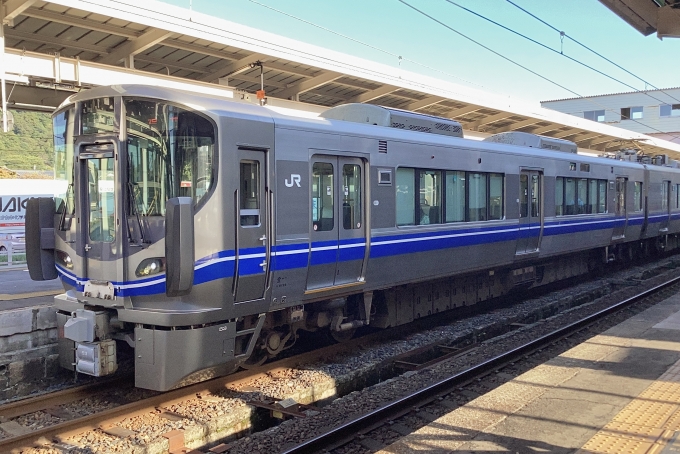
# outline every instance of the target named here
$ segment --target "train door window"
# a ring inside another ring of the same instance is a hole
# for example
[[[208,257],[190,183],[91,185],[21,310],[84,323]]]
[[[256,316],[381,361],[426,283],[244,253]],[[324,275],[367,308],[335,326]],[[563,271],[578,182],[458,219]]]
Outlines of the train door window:
[[[258,161],[241,160],[240,165],[240,222],[241,226],[256,226],[260,224],[260,165]]]
[[[396,176],[396,202],[397,226],[415,225],[415,170],[411,168],[398,168]]]
[[[532,174],[531,177],[531,217],[538,217],[540,214],[539,209],[540,191],[539,176],[536,174]]]
[[[680,184],[676,184],[675,187],[675,208],[680,208]]]
[[[487,175],[482,173],[468,173],[468,221],[483,221],[487,219]]]
[[[607,180],[598,180],[598,208],[597,213],[605,213],[607,210],[606,202],[607,200]]]
[[[587,189],[587,179],[579,179],[577,182],[577,213],[582,214],[586,213]]]
[[[662,210],[664,211],[668,211],[669,205],[669,199],[670,195],[669,193],[670,185],[670,181],[663,181],[661,187],[661,191],[662,195],[661,199],[662,203]]]
[[[594,179],[590,179],[588,182],[588,197],[586,207],[586,213],[591,214],[597,212],[598,190],[598,181]]]
[[[313,227],[315,231],[329,231],[334,229],[334,203],[333,164],[318,162],[313,164],[312,179],[312,215]]]
[[[576,180],[572,178],[565,178],[565,188],[564,192],[565,196],[565,215],[572,215],[576,214],[576,209],[575,205],[576,201]]]
[[[503,174],[489,174],[489,220],[500,220],[503,216]]]
[[[563,177],[557,177],[555,185],[555,215],[560,216],[564,215],[564,181]]]
[[[642,211],[642,182],[635,182],[634,185],[634,211],[638,212]]]
[[[361,190],[362,180],[361,169],[360,165],[346,164],[343,167],[343,201],[342,205],[343,227],[347,230],[361,228],[362,222],[362,194]]]
[[[446,192],[446,200],[445,204],[446,222],[461,222],[465,221],[465,189],[466,183],[465,172],[459,171],[447,171],[445,184]]]
[[[616,182],[616,214],[621,215],[626,213],[625,195],[626,182],[626,178],[621,177],[617,177]]]
[[[441,171],[427,170],[419,170],[419,224],[423,225],[440,223],[442,218],[441,214],[442,208],[442,176]]]
[[[524,218],[528,217],[528,202],[529,194],[528,175],[524,174],[520,174],[520,218]]]
[[[88,183],[89,232],[90,240],[97,242],[113,242],[115,239],[115,219],[114,186],[115,181],[114,174],[114,158],[102,158],[98,159],[88,159],[87,163]]]

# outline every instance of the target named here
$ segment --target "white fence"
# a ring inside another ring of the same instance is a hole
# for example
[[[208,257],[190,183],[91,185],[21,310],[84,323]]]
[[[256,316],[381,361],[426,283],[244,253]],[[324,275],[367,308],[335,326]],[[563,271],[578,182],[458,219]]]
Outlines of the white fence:
[[[18,243],[6,242],[0,249],[0,269],[17,269],[26,268],[26,252],[25,247],[22,243]]]

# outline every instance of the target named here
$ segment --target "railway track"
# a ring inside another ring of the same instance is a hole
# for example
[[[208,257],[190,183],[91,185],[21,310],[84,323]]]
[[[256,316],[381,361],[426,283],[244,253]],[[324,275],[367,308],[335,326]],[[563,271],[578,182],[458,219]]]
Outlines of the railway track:
[[[298,445],[283,451],[284,454],[298,454],[324,451],[329,452],[363,437],[368,433],[382,426],[393,424],[395,420],[425,405],[433,403],[469,383],[479,379],[563,339],[611,315],[645,299],[659,294],[680,283],[680,277],[676,277],[663,283],[579,320],[493,358],[469,368],[455,375],[412,393],[370,412],[355,418],[316,436]]]
[[[141,415],[152,414],[172,421],[182,418],[174,410],[179,403],[194,399],[209,401],[229,389],[238,388],[239,383],[249,383],[261,377],[269,377],[287,369],[299,367],[300,363],[309,364],[360,349],[366,344],[404,334],[403,326],[396,334],[387,329],[346,343],[335,345],[271,363],[251,370],[193,385],[166,393],[154,395],[136,402],[122,402],[116,407],[82,417],[70,418],[69,412],[59,412],[59,406],[102,393],[102,383],[94,385],[22,401],[0,407],[0,421],[6,421],[32,411],[46,411],[63,419],[58,423],[26,433],[17,433],[10,437],[0,440],[0,452],[20,452],[33,446],[48,445],[67,450],[71,448],[68,442],[69,438],[87,431],[97,430],[116,436],[126,436],[131,431],[121,430],[121,422]],[[402,371],[406,369],[419,370],[443,360],[457,357],[475,349],[477,345],[468,341],[454,345],[433,344],[397,358],[392,358],[393,367]],[[428,401],[424,396],[409,396],[371,413],[373,420],[358,420],[352,424],[344,424],[336,435],[328,434],[311,443],[342,445],[348,441],[331,441],[332,437],[341,437],[342,429],[364,434],[366,427],[380,426],[380,414],[408,412],[420,401]],[[456,387],[466,380],[473,380],[483,374],[485,367],[489,372],[500,368],[504,358],[497,357],[474,369],[456,375],[450,385]],[[309,446],[303,445],[289,452],[308,452],[318,449],[318,445],[314,444]],[[442,395],[447,384],[441,383],[429,390],[436,395]],[[229,450],[229,445],[215,446],[210,452],[239,452]],[[532,346],[513,350],[514,355],[527,355]],[[678,280],[674,279],[645,293],[657,292]],[[108,384],[112,388],[130,386],[124,382]],[[511,323],[508,331],[526,325],[522,323]],[[627,301],[628,305],[644,296],[638,296]],[[540,340],[534,342],[534,348],[540,348]],[[607,312],[602,311],[598,316],[603,317]],[[404,406],[402,410],[397,409],[400,404]],[[356,431],[358,425],[364,430]],[[392,419],[396,416],[384,416]]]

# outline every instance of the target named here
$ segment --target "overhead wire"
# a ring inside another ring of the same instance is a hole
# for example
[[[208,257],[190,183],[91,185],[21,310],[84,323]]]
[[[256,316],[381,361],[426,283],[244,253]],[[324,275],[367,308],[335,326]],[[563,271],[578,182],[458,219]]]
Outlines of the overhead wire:
[[[539,73],[519,63],[462,33],[429,14],[412,5],[405,0],[397,0],[406,6],[416,11],[422,15],[464,38],[472,42],[511,63],[529,72],[546,81],[563,89],[600,107],[604,110],[619,114],[620,113],[578,93]],[[635,119],[630,118],[630,120],[654,131],[665,134],[669,134]],[[504,28],[508,28],[475,13],[477,15]],[[680,139],[679,136],[669,135],[675,139]],[[450,3],[459,6],[450,0],[444,0]],[[466,10],[466,8],[460,7]],[[555,50],[550,48],[548,49]]]
[[[256,0],[249,0],[250,2],[273,11],[314,27],[351,41],[372,49],[399,59],[427,69],[453,78],[488,90],[488,88],[474,82],[469,81],[439,69],[427,65],[386,50],[373,45],[351,37],[333,30],[319,25],[312,22],[273,7],[262,3]]]
[[[505,0],[509,3],[530,16],[542,23],[553,30],[559,33],[561,38],[565,37],[611,64],[656,90],[661,92],[667,95],[680,103],[680,100],[664,90],[659,88],[608,58],[572,37],[564,31],[558,29],[549,23],[513,2],[512,0]],[[639,92],[641,91],[636,89],[635,91]]]

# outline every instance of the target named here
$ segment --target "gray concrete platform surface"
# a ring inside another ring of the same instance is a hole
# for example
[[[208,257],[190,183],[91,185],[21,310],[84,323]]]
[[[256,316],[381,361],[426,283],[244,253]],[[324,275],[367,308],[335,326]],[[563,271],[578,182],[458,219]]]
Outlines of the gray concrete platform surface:
[[[408,435],[382,450],[381,454],[506,452],[515,453],[651,453],[666,452],[680,433],[680,294],[668,299],[543,364]]]
[[[9,310],[39,305],[52,304],[54,295],[63,291],[63,287],[60,279],[55,279],[47,281],[35,281],[31,280],[28,270],[4,270],[0,271],[0,311]]]

